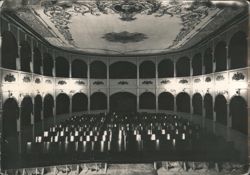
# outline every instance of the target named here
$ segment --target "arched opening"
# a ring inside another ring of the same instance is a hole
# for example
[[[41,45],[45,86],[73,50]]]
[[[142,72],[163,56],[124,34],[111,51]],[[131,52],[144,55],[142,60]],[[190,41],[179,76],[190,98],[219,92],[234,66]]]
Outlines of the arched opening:
[[[48,94],[44,97],[44,105],[43,109],[44,111],[44,116],[45,120],[47,118],[53,117],[54,101],[54,99],[52,95]]]
[[[220,42],[216,45],[215,49],[214,56],[216,64],[216,72],[223,71],[227,69],[227,62],[226,51],[227,53],[226,48],[226,43],[224,42]]]
[[[190,76],[190,61],[188,57],[183,57],[179,59],[176,64],[176,75],[177,77],[181,77]]]
[[[207,119],[211,119],[212,121],[213,117],[213,97],[209,94],[207,93],[204,97],[204,104],[205,112],[205,116]]]
[[[210,48],[206,49],[206,50],[204,54],[204,60],[205,74],[208,74],[213,72],[213,57],[212,50],[213,49]]]
[[[99,61],[95,61],[91,63],[90,66],[90,78],[97,79],[106,79],[107,77],[107,68],[105,64],[103,62]]]
[[[87,78],[87,65],[84,61],[78,60],[77,59],[73,61],[72,64],[72,78]]]
[[[216,96],[215,100],[214,109],[216,113],[216,121],[224,125],[227,125],[227,101],[223,95],[220,95]]]
[[[72,112],[76,112],[87,111],[88,107],[88,99],[86,95],[82,93],[77,93],[73,95],[72,100]]]
[[[202,56],[199,52],[199,54],[197,54],[193,57],[192,64],[193,72],[193,76],[201,75],[202,73]]]
[[[41,70],[42,62],[41,53],[39,49],[38,48],[34,48],[34,56],[33,69],[34,73],[39,74],[41,74]]]
[[[21,103],[21,122],[22,138],[22,142],[25,143],[32,140],[32,130],[31,117],[33,113],[33,105],[31,97],[27,96],[25,97],[24,97]]]
[[[106,110],[107,108],[107,97],[104,93],[100,92],[95,92],[97,93],[93,93],[90,98],[90,106],[91,110]]]
[[[161,93],[158,97],[158,100],[159,110],[169,110],[173,111],[174,109],[174,97],[171,93],[167,92],[165,92]]]
[[[179,112],[183,112],[190,113],[190,97],[187,93],[183,92],[182,92],[178,94],[176,98],[177,111]]]
[[[53,76],[53,72],[54,64],[52,57],[49,53],[45,53],[44,55],[43,62],[43,74],[46,76]]]
[[[241,67],[246,67],[247,63],[247,37],[245,33],[240,31],[240,32],[235,33],[233,37],[231,38],[229,46],[229,57],[231,60],[230,68],[232,69],[243,68]]]
[[[3,119],[2,128],[3,126],[2,135],[2,150],[1,150],[3,154],[2,155],[2,164],[3,168],[12,163],[14,157],[14,161],[18,152],[18,141],[17,122],[19,111],[18,104],[16,100],[12,98],[8,98],[3,105]]]
[[[56,60],[56,76],[59,77],[69,77],[69,62],[63,57],[57,57]]]
[[[34,114],[35,122],[40,122],[41,121],[41,117],[42,105],[42,97],[39,95],[37,95],[34,100]]]
[[[9,69],[17,70],[16,69],[16,59],[18,56],[18,49],[17,42],[15,36],[10,32],[6,31],[2,33],[2,51],[1,49],[2,55],[2,67]]]
[[[232,117],[232,128],[241,132],[245,134],[247,134],[247,119],[248,115],[247,108],[247,104],[243,97],[239,96],[236,96],[232,98],[230,102],[230,114]]]
[[[113,79],[136,79],[137,77],[137,69],[136,65],[135,65],[132,63],[124,61],[119,61],[121,62],[117,62],[110,65],[110,78]]]
[[[198,115],[202,115],[202,102],[203,102],[201,94],[197,93],[195,93],[192,98],[193,113],[194,114]]]
[[[62,93],[60,94],[56,97],[56,114],[65,114],[69,113],[70,101],[69,96],[63,93]]]
[[[30,62],[31,64],[31,48],[28,42],[26,41],[22,41],[20,45],[21,45],[20,53],[21,63],[21,71],[30,72],[31,72],[31,68],[30,70],[31,67],[30,64],[31,66]]]
[[[168,59],[161,61],[158,65],[158,78],[161,78],[174,77],[174,63],[169,59]]]
[[[120,92],[115,94],[114,94],[110,96],[110,111],[121,112],[136,112],[137,107],[136,106],[137,102],[136,101],[137,99],[135,95],[128,92]]]
[[[139,98],[139,105],[140,109],[156,109],[156,99],[155,94],[154,94],[150,92],[145,92],[141,94]]]
[[[144,61],[144,62],[140,64],[139,69],[139,77],[142,78],[155,78],[156,74],[155,76],[155,64],[151,61]]]

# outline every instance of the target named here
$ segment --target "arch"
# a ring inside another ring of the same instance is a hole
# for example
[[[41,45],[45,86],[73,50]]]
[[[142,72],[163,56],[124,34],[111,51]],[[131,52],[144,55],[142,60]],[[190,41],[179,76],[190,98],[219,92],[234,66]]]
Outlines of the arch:
[[[205,51],[204,56],[204,60],[205,74],[208,74],[213,72],[213,55],[212,50],[211,48],[207,48]]]
[[[137,99],[135,95],[131,93],[127,92],[119,92],[110,96],[110,111],[121,112],[136,112],[137,108]]]
[[[34,52],[33,50],[34,54],[34,56],[33,69],[34,73],[39,74],[41,74],[42,58],[41,53],[39,49],[38,48],[34,48]]]
[[[227,69],[227,59],[226,52],[227,54],[226,47],[226,43],[223,41],[222,41],[218,43],[215,48],[214,56],[216,64],[216,72],[223,71]]]
[[[13,98],[10,98],[6,100],[3,105],[3,113],[2,128],[3,126],[2,135],[2,141],[1,146],[2,144],[2,149],[1,151],[5,154],[2,154],[2,166],[4,167],[10,163],[12,163],[13,162],[11,158],[16,158],[16,156],[18,153],[18,138],[17,125],[17,121],[19,114],[19,110],[17,101]]]
[[[141,94],[139,98],[139,105],[140,109],[156,109],[156,99],[155,94],[154,94],[150,92],[145,92]]]
[[[44,53],[43,62],[43,74],[46,76],[53,76],[53,72],[54,64],[52,57],[49,53]]]
[[[34,99],[34,116],[35,122],[37,122],[41,121],[41,111],[43,110],[42,107],[43,106],[42,103],[42,99],[41,95],[37,95]]]
[[[83,93],[77,93],[73,95],[72,100],[72,112],[76,112],[87,111],[88,109],[88,97]]]
[[[229,48],[229,57],[231,60],[230,68],[233,69],[235,69],[245,67],[247,66],[247,37],[245,33],[241,31],[240,31],[236,33],[235,33],[231,39],[230,41]]]
[[[106,110],[107,108],[107,98],[106,94],[105,94],[101,92],[96,92],[92,94],[90,98],[90,106],[91,110]]]
[[[205,116],[207,119],[211,119],[212,121],[213,117],[213,98],[211,94],[207,93],[206,94],[204,97],[204,106],[205,110],[204,113],[205,111]]]
[[[221,95],[217,95],[215,99],[214,110],[216,113],[216,121],[224,125],[227,125],[227,101],[224,96],[220,94]]]
[[[106,63],[104,63],[101,61],[95,61],[91,63],[90,66],[90,78],[99,79],[106,79],[107,77],[107,68],[105,64]]]
[[[110,69],[109,70],[110,74],[110,78],[113,79],[136,79],[137,77],[137,66],[135,64],[125,61],[120,61],[115,63],[114,63],[110,65]]]
[[[72,65],[72,78],[87,78],[87,64],[83,61],[77,59],[73,61],[71,67]]]
[[[69,113],[70,101],[69,97],[68,95],[64,93],[59,93],[61,94],[57,95],[56,100],[56,114],[65,114]]]
[[[179,112],[183,112],[190,113],[190,98],[189,94],[185,93],[186,92],[182,92],[178,94],[176,98],[176,104],[178,113]]]
[[[195,93],[192,98],[193,113],[194,114],[198,115],[202,115],[202,100],[203,102],[202,97],[203,96],[199,93]]]
[[[32,139],[32,128],[31,119],[33,112],[33,105],[32,98],[29,96],[25,96],[27,97],[24,97],[21,103],[21,119],[20,117],[21,122],[21,126],[22,134],[21,133],[22,142],[24,145],[27,141],[31,141]]]
[[[19,115],[19,111],[18,104],[16,100],[12,98],[10,98],[6,100],[3,105],[3,137],[4,139],[8,139],[10,137],[17,136],[17,120]]]
[[[31,49],[30,44],[26,41],[22,41],[20,45],[21,45],[20,51],[21,65],[21,71],[30,72],[31,72],[30,66],[31,60]]]
[[[193,72],[193,76],[201,75],[202,73],[202,55],[200,53],[196,54],[193,58],[192,63]]]
[[[176,64],[176,75],[177,77],[181,77],[190,76],[190,59],[187,57],[182,57],[179,59],[178,60]]]
[[[69,77],[69,63],[67,59],[63,57],[57,57],[56,60],[56,76],[59,77]]]
[[[53,117],[54,101],[54,99],[52,95],[48,94],[44,97],[43,111],[44,109],[44,118],[48,118]]]
[[[155,70],[155,63],[151,61],[145,61],[141,63],[139,67],[139,77],[142,78],[155,78],[156,75],[154,74],[156,73]]]
[[[173,112],[174,108],[174,97],[171,93],[167,92],[165,92],[161,93],[158,97],[158,100],[159,110],[172,110]]]
[[[2,67],[9,69],[17,70],[16,69],[16,59],[18,56],[18,47],[17,42],[15,37],[12,33],[8,31],[4,31],[2,34],[2,51],[1,49],[2,55]]]
[[[166,60],[162,60],[158,65],[158,78],[161,78],[174,77],[174,65],[173,61],[169,59],[164,59]]]
[[[247,108],[247,103],[243,97],[239,96],[235,96],[231,99],[230,104],[230,114],[232,117],[232,128],[245,134],[247,134],[248,130],[247,125],[247,120],[248,115]]]

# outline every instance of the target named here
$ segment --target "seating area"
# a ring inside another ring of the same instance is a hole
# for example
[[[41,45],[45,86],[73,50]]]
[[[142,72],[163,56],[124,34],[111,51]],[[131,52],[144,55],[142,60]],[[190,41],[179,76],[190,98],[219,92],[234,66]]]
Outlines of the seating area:
[[[130,113],[132,114],[122,113],[114,113],[110,114],[85,114],[81,116],[74,116],[61,123],[51,127],[41,135],[36,136],[34,142],[26,142],[26,150],[24,155],[26,166],[36,166],[40,164],[46,165],[46,162],[57,164],[87,162],[131,163],[161,161],[174,161],[178,160],[201,161],[228,161],[237,159],[237,153],[233,147],[233,145],[226,142],[222,139],[204,131],[197,125],[195,125],[179,116],[170,114]]]

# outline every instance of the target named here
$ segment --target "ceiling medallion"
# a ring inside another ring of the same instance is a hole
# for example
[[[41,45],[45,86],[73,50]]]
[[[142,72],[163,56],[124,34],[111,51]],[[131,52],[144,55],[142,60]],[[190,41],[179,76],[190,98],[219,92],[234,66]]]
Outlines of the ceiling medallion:
[[[138,42],[142,41],[148,38],[145,34],[141,33],[132,33],[125,31],[118,33],[112,32],[110,33],[106,33],[102,38],[108,41],[113,42],[117,42],[125,44],[125,43]]]

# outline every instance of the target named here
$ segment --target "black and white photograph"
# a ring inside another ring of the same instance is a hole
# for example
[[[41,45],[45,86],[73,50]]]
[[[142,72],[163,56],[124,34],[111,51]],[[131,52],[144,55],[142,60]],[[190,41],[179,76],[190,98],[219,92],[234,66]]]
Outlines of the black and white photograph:
[[[246,175],[250,174],[250,2],[245,0],[70,0],[0,0],[0,151],[0,175]]]

